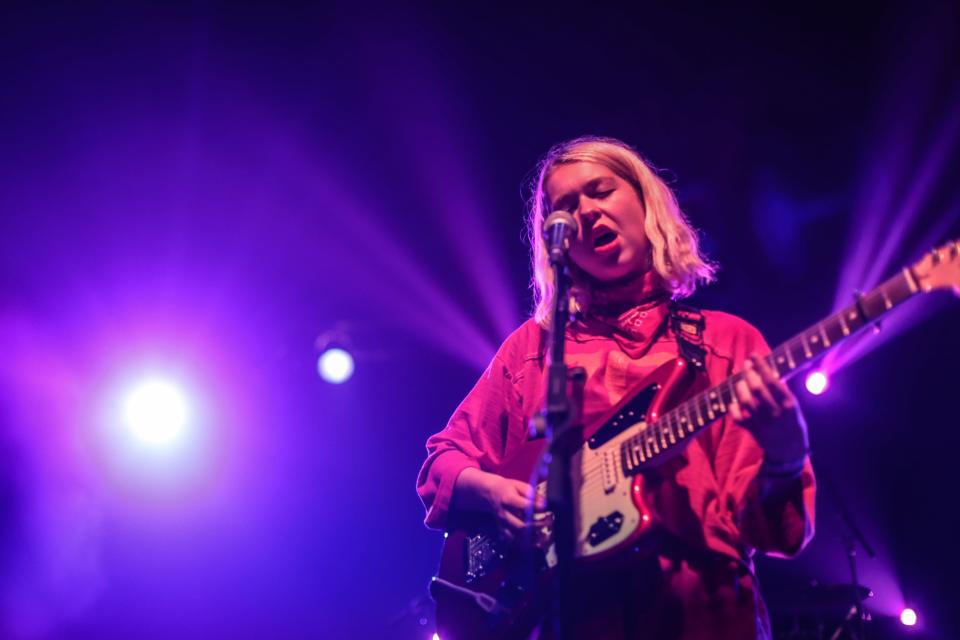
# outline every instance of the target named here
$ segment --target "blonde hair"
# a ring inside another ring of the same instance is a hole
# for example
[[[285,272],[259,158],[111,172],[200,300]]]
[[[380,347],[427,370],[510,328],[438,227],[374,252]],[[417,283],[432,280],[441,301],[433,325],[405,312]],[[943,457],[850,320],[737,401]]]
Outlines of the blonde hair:
[[[635,149],[614,138],[586,136],[558,144],[552,147],[538,164],[531,185],[532,194],[528,204],[527,229],[530,243],[533,276],[531,284],[534,291],[534,319],[543,327],[548,326],[553,309],[556,286],[542,235],[543,222],[551,207],[544,187],[551,173],[558,165],[580,162],[591,162],[604,165],[634,187],[645,209],[644,229],[651,246],[653,268],[660,277],[664,290],[675,299],[687,297],[694,292],[698,284],[713,282],[717,266],[701,254],[696,231],[683,214],[672,191]],[[572,268],[574,289],[587,294],[571,298],[571,312],[584,312],[589,299],[589,288],[578,269]]]

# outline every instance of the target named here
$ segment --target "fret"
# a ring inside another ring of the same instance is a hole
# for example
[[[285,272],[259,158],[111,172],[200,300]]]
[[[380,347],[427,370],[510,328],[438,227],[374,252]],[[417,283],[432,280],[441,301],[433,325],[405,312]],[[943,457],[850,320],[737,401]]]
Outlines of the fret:
[[[788,363],[787,364],[787,359],[782,350],[778,350],[778,352],[774,352],[774,362],[776,367],[780,372],[781,366],[785,366],[788,370],[792,369]]]
[[[787,359],[788,365],[791,370],[796,369],[796,363],[792,355],[790,347],[790,343],[789,342],[784,345],[784,351]]]
[[[640,436],[641,437],[642,451],[646,454],[646,458],[652,458],[654,454],[650,445],[649,439],[647,435],[646,431],[643,431]]]
[[[737,400],[735,385],[737,378],[736,376],[732,376],[727,379],[726,384],[730,397],[727,404],[734,402]]]
[[[823,322],[817,324],[818,328],[823,341],[823,346],[828,349],[831,345],[831,341],[826,332]]]
[[[637,461],[635,464],[637,466],[646,461],[646,457],[644,454],[643,448],[641,447],[637,437],[631,438],[631,448]]]
[[[725,403],[722,396],[722,391],[719,386],[710,391],[710,396],[712,400],[716,401],[716,404],[714,408],[717,413],[722,415],[722,414],[726,413],[726,408]]]
[[[851,327],[855,330],[858,328],[857,323],[863,324],[859,316],[859,313],[856,308],[850,308],[845,312],[847,321]]]
[[[850,330],[844,319],[843,314],[838,314],[840,315],[836,316],[840,324],[843,336],[845,337],[850,335]]]
[[[774,353],[771,353],[765,356],[765,361],[770,368],[773,369],[775,376],[778,378],[782,377],[783,373],[777,363]]]
[[[814,355],[822,351],[823,347],[819,333],[814,332],[808,335],[808,342],[810,346],[811,351]]]
[[[701,395],[697,397],[702,399],[704,404],[705,404],[707,416],[709,421],[714,420],[716,416],[713,411],[712,403],[710,401],[709,397]],[[700,402],[698,399],[698,404]]]
[[[773,368],[775,375],[779,378],[782,374],[782,372],[779,365],[777,361],[777,357],[775,353],[771,353],[765,356],[765,361],[769,367]]]
[[[824,330],[831,343],[842,341],[846,335],[843,331],[840,319],[836,316],[833,316],[822,323]]]
[[[666,450],[669,445],[668,444],[664,431],[655,424],[656,430],[660,438],[661,450]]]
[[[646,432],[650,441],[651,441],[654,453],[655,455],[660,453],[659,445],[656,438],[656,434],[652,433],[652,429],[648,429]]]
[[[889,310],[894,306],[886,290],[886,286],[882,286],[880,289],[880,293],[885,307],[885,311]]]
[[[675,415],[675,418],[678,429],[678,434],[681,439],[685,438],[686,434],[683,426],[683,422],[681,416],[676,411],[672,411],[670,415]]]
[[[692,434],[694,431],[694,421],[690,413],[689,403],[684,403],[682,406],[685,414],[683,418],[687,426],[688,433]]]
[[[901,276],[908,289],[906,297],[907,297],[918,292],[919,288],[909,268],[904,267],[901,272]]]
[[[664,420],[671,444],[676,444],[677,440],[674,431],[673,426],[670,422],[669,418],[670,414],[666,414],[668,415],[662,417],[662,420]]]
[[[694,408],[696,409],[697,421],[698,426],[701,427],[705,424],[698,402],[693,402]]]
[[[812,353],[809,346],[805,333],[801,333],[800,336],[801,342],[803,349],[804,354],[807,360],[812,359]]]

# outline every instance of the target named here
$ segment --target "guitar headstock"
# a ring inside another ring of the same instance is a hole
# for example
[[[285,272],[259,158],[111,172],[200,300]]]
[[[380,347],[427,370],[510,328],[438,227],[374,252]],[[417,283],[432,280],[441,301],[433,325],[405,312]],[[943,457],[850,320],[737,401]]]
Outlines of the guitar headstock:
[[[929,292],[935,289],[947,288],[952,289],[955,294],[960,296],[960,240],[954,240],[930,251],[920,260],[910,267],[910,272],[923,292]]]

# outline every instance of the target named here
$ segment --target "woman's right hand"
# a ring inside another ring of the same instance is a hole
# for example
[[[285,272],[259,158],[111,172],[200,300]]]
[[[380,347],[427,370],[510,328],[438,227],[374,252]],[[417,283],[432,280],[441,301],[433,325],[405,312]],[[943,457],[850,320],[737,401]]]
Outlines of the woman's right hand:
[[[535,503],[533,488],[529,483],[486,472],[473,468],[469,468],[462,471],[457,479],[453,498],[454,508],[484,511],[493,516],[497,522],[501,535],[508,539],[513,539],[526,525],[526,515],[532,506],[538,511],[544,510],[545,506],[540,500]]]

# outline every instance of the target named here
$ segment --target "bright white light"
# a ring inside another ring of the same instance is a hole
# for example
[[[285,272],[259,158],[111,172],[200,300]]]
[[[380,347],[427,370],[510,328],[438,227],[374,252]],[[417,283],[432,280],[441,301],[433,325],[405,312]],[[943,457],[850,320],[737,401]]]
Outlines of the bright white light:
[[[332,348],[323,352],[319,358],[318,363],[318,371],[322,378],[328,382],[335,384],[339,384],[348,380],[352,375],[354,371],[354,361],[351,355],[345,350],[338,348]]]
[[[826,374],[821,371],[814,371],[807,376],[805,383],[806,388],[808,392],[814,395],[821,395],[828,387],[829,382]]]
[[[432,640],[440,640],[438,633],[434,633],[432,636]]]
[[[908,626],[912,626],[916,625],[917,621],[917,614],[913,609],[909,608],[904,608],[900,615],[900,620],[903,625]]]
[[[182,393],[174,384],[161,380],[150,380],[134,388],[126,398],[123,408],[123,419],[125,424],[136,437],[144,442],[152,444],[166,444],[178,438],[186,426],[189,412],[186,399]]]

